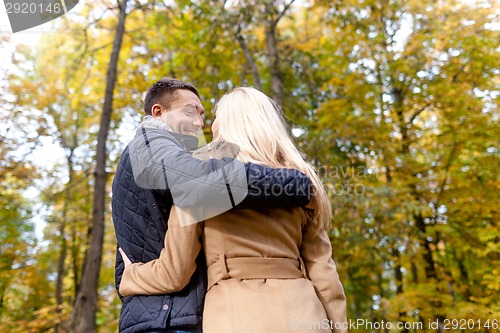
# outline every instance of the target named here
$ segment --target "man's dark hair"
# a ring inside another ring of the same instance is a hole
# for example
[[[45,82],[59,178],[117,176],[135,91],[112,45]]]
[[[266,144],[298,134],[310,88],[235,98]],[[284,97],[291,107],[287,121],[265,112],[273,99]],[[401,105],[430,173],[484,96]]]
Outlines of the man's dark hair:
[[[151,109],[154,104],[159,104],[166,108],[170,107],[170,105],[175,99],[176,94],[176,90],[183,89],[191,91],[199,98],[200,98],[199,92],[192,84],[185,82],[172,78],[163,78],[152,85],[148,90],[144,100],[144,110],[146,115],[151,115]]]

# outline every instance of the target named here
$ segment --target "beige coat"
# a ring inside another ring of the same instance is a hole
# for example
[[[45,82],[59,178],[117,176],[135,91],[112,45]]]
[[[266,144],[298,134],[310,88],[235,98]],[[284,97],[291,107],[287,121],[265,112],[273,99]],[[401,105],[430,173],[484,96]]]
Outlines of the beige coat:
[[[332,257],[332,248],[326,232],[318,230],[313,224],[308,223],[304,209],[232,210],[206,221],[182,227],[179,221],[180,210],[173,206],[165,241],[165,246],[159,259],[144,264],[140,263],[134,264],[125,269],[119,290],[123,295],[140,294],[164,294],[182,289],[188,282],[195,268],[195,259],[203,244],[208,267],[209,289],[206,296],[203,326],[204,333],[315,332],[346,332],[347,330],[335,329],[335,324],[346,322],[346,305],[344,292]],[[304,278],[301,268],[305,268],[308,278]],[[304,266],[300,265],[302,258]]]

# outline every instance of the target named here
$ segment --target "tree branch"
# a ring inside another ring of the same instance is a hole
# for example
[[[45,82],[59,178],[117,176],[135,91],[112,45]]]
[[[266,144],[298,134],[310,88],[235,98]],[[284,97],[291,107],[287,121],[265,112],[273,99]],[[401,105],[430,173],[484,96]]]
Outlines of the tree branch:
[[[405,124],[408,125],[412,124],[417,116],[428,108],[429,105],[430,107],[430,103],[427,103],[426,105],[419,109],[415,111],[413,115],[411,116],[409,121]]]
[[[292,0],[287,4],[286,4],[283,10],[279,13],[277,18],[276,19],[273,23],[273,29],[275,29],[277,25],[280,20],[285,14],[287,11],[295,1],[296,0]]]

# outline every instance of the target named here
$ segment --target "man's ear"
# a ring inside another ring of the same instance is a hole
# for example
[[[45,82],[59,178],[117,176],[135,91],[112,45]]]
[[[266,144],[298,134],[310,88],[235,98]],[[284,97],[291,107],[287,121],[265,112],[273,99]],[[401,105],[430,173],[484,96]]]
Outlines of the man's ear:
[[[163,111],[161,105],[159,104],[154,104],[151,109],[151,115],[156,118],[157,118],[161,116]]]

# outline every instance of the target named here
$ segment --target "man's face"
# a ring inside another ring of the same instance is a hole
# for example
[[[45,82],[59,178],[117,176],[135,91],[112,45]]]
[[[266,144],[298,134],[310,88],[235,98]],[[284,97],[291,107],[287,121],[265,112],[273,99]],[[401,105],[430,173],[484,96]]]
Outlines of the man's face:
[[[219,125],[216,116],[212,124],[211,129],[213,134],[213,138],[214,140],[218,138],[219,132]]]
[[[191,91],[184,89],[180,89],[176,91],[176,97],[169,108],[165,110],[162,106],[161,114],[157,116],[170,127],[174,133],[178,133],[196,136],[204,126],[203,119],[204,109],[198,97]]]

